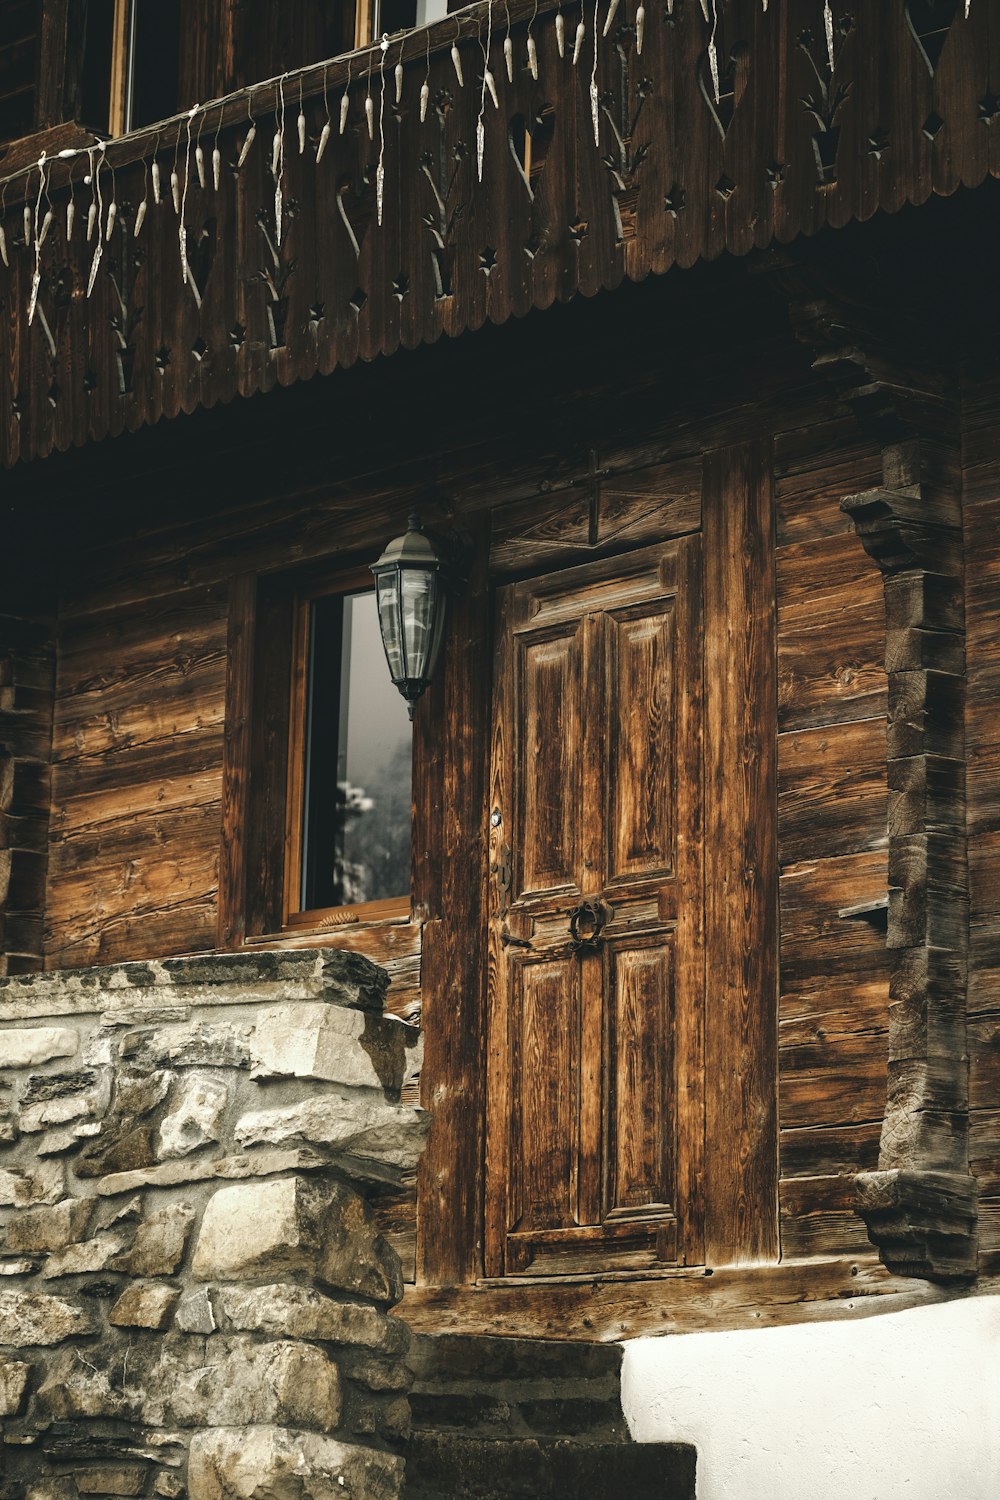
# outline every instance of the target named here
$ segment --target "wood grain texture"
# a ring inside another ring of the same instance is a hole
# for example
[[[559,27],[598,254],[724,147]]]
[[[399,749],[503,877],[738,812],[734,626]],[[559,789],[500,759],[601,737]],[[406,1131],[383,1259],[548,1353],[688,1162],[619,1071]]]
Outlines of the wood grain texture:
[[[771,1259],[778,1255],[776,1114],[778,957],[774,936],[778,925],[776,819],[776,685],[774,515],[770,444],[760,442],[707,455],[704,474],[706,665],[706,867],[714,873],[706,887],[706,993],[713,998],[706,1017],[706,1073],[712,1084],[707,1096],[706,1139],[706,1254],[721,1263]]]

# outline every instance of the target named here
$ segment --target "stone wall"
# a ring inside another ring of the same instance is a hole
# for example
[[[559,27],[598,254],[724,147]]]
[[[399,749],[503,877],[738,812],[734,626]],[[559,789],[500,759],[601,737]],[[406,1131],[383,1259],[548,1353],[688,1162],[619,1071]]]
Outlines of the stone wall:
[[[406,1325],[386,1315],[403,1291],[398,1258],[373,1227],[370,1198],[414,1171],[424,1135],[422,1114],[397,1102],[415,1060],[415,1031],[382,1012],[386,975],[361,957],[340,952],[218,956],[0,978],[0,1500],[68,1500],[96,1496],[261,1500],[398,1496],[402,1478],[401,1444],[409,1425]]]

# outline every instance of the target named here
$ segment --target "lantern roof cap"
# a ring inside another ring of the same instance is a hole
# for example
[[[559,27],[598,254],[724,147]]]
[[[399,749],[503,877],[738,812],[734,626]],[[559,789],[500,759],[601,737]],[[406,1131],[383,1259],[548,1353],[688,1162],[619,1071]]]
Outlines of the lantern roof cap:
[[[424,532],[417,514],[412,512],[408,519],[408,528],[406,532],[390,541],[373,567],[373,571],[400,565],[407,567],[440,568],[442,560],[432,542]]]

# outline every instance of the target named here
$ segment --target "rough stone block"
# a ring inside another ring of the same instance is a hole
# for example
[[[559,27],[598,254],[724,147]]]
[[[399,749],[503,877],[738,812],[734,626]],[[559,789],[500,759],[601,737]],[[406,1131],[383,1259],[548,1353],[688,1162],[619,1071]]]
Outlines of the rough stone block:
[[[0,1206],[12,1206],[16,1208],[27,1208],[40,1204],[54,1204],[63,1196],[65,1188],[65,1170],[60,1160],[47,1160],[31,1167],[12,1167],[0,1170]]]
[[[390,1023],[355,1011],[317,1003],[297,1003],[266,1008],[260,1014],[251,1039],[252,1078],[289,1076],[327,1081],[349,1086],[397,1090],[401,1085],[403,1068],[377,1071],[370,1047],[362,1046],[362,1039],[383,1032]]]
[[[137,1282],[129,1285],[109,1312],[109,1322],[116,1326],[139,1327],[162,1331],[170,1324],[171,1318],[180,1296],[179,1290],[162,1283],[147,1283]]]
[[[74,1477],[79,1494],[107,1495],[129,1497],[141,1495],[144,1489],[148,1470],[142,1465],[105,1465],[100,1467],[77,1472]]]
[[[415,1170],[423,1147],[429,1116],[416,1109],[387,1102],[381,1091],[352,1091],[349,1095],[331,1094],[310,1098],[284,1108],[261,1110],[244,1115],[237,1124],[235,1136],[237,1146],[274,1145],[296,1140],[338,1148],[343,1154],[376,1163],[380,1169],[408,1172]]]
[[[0,1288],[0,1326],[3,1330],[4,1342],[15,1347],[55,1345],[71,1337],[93,1333],[97,1331],[92,1315],[79,1306],[52,1295],[28,1293]]]
[[[0,1360],[0,1417],[14,1417],[19,1415],[31,1368],[27,1363]]]
[[[21,1252],[56,1251],[81,1238],[86,1232],[94,1206],[92,1201],[81,1199],[69,1199],[50,1207],[27,1210],[16,1217],[7,1225],[4,1237],[5,1246],[8,1250]]]
[[[135,1417],[143,1403],[143,1391],[131,1382],[127,1389],[123,1388],[123,1367],[121,1361],[115,1371],[98,1368],[96,1361],[102,1357],[99,1348],[93,1347],[81,1358],[81,1350],[68,1350],[60,1353],[50,1366],[48,1373],[37,1393],[37,1402],[42,1412],[56,1421],[77,1421],[85,1419],[129,1420]]]
[[[112,1174],[130,1172],[153,1165],[156,1160],[156,1134],[154,1125],[148,1121],[137,1122],[113,1120],[106,1123],[99,1136],[83,1150],[74,1166],[75,1174],[81,1178],[101,1177]]]
[[[276,1423],[330,1430],[338,1425],[341,1414],[340,1376],[335,1364],[313,1344],[288,1341],[257,1343],[248,1338],[227,1339],[215,1337],[207,1341],[203,1351],[189,1341],[169,1343],[159,1363],[150,1371],[148,1412],[183,1426],[241,1426],[251,1424]]]
[[[41,1026],[29,1028],[12,1028],[3,1031],[0,1043],[0,1069],[18,1069],[37,1066],[61,1057],[73,1057],[76,1053],[79,1042],[77,1030],[71,1028],[54,1026]]]
[[[220,1287],[215,1294],[215,1304],[222,1324],[233,1329],[294,1338],[315,1339],[358,1346],[379,1352],[397,1354],[404,1352],[410,1344],[410,1333],[406,1324],[364,1304],[338,1302],[311,1288],[285,1284],[271,1284],[254,1287]]]
[[[188,1203],[175,1203],[156,1211],[138,1228],[131,1251],[110,1264],[110,1269],[125,1271],[133,1275],[147,1277],[174,1275],[183,1258],[188,1235],[194,1219],[194,1210]]]
[[[234,1021],[212,1023],[200,1022],[140,1030],[126,1035],[121,1042],[121,1057],[140,1067],[245,1067],[250,1057],[247,1041],[250,1027]]]
[[[205,1210],[192,1268],[196,1279],[240,1280],[299,1271],[315,1275],[321,1282],[384,1302],[397,1301],[403,1292],[397,1258],[373,1228],[367,1207],[358,1194],[344,1184],[315,1182],[298,1176],[281,1179],[229,1187],[217,1191]]]
[[[21,1131],[26,1134],[39,1132],[53,1126],[59,1126],[78,1119],[95,1114],[100,1108],[100,1101],[96,1093],[88,1092],[45,1100],[26,1106],[21,1110],[18,1121]]]
[[[183,1332],[209,1334],[216,1330],[217,1325],[208,1288],[203,1288],[185,1293],[179,1301],[175,1316],[175,1326]]]
[[[123,1249],[126,1242],[121,1234],[107,1234],[97,1236],[89,1240],[69,1245],[50,1256],[43,1270],[43,1279],[47,1280],[104,1270]]]
[[[177,1086],[173,1106],[161,1122],[157,1154],[162,1158],[181,1158],[202,1147],[219,1140],[229,1092],[225,1084],[209,1075],[192,1073]]]
[[[402,1491],[403,1463],[400,1458],[357,1445],[341,1443],[329,1437],[277,1427],[254,1427],[238,1432],[219,1430],[196,1433],[192,1439],[189,1469],[189,1500],[335,1500],[396,1500]]]

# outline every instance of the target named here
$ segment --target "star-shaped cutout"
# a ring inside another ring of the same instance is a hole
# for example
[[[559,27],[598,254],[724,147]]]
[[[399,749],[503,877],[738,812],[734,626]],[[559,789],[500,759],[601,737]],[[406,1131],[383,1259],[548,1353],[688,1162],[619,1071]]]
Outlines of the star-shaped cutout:
[[[228,340],[231,346],[236,349],[241,348],[245,341],[247,329],[238,321],[228,333]]]
[[[786,164],[775,159],[767,166],[766,171],[767,180],[772,190],[776,190],[785,180],[786,174]]]
[[[203,361],[208,352],[208,347],[203,338],[199,337],[192,347],[191,352],[196,361],[200,363]]]
[[[162,344],[156,352],[154,357],[157,370],[162,374],[165,371],[171,360],[171,350]]]
[[[479,260],[479,269],[488,277],[496,267],[497,263],[497,253],[494,247],[490,246],[486,246],[480,253]]]
[[[675,182],[670,188],[664,198],[664,210],[675,218],[686,208],[686,192]]]
[[[868,151],[876,160],[880,160],[882,156],[889,148],[889,132],[885,127],[877,126],[868,137],[867,144]]]
[[[85,372],[83,379],[83,387],[86,394],[91,395],[96,389],[98,384],[96,375],[91,369]]]
[[[579,220],[569,226],[569,233],[572,239],[578,244],[589,234],[589,222],[584,220]]]
[[[1000,99],[991,88],[978,103],[978,119],[991,126],[1000,114]]]
[[[317,300],[309,309],[309,321],[315,328],[324,319],[326,314],[324,301]]]
[[[394,279],[392,285],[393,295],[401,302],[408,295],[410,288],[408,276],[401,271]]]

